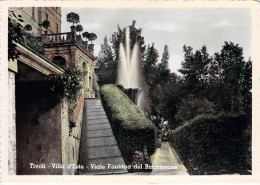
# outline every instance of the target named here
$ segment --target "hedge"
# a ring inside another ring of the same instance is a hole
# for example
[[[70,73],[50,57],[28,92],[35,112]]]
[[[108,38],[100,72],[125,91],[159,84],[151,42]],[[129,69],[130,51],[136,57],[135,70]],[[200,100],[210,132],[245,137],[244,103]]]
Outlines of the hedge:
[[[238,115],[230,115],[208,116],[199,116],[174,130],[170,135],[170,141],[176,151],[180,156],[189,173],[194,175],[205,174],[228,174],[232,173],[247,174],[251,174],[251,133],[252,129],[251,124],[251,116],[243,114]]]
[[[130,164],[132,160],[132,156],[135,150],[139,150],[143,151],[144,146],[147,146],[148,154],[151,155],[155,152],[155,127],[151,121],[146,118],[144,114],[140,112],[134,103],[130,100],[126,94],[114,85],[110,84],[109,85],[105,85],[101,87],[101,99],[106,113],[111,124],[111,126],[116,137],[118,144],[126,163]]]

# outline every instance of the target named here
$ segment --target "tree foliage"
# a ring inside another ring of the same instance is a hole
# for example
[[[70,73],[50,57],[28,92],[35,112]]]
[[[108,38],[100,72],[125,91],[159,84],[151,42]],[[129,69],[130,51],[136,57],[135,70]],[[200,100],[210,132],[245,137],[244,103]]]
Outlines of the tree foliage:
[[[76,24],[80,22],[80,18],[78,14],[73,12],[72,12],[68,14],[67,15],[67,22],[73,23],[73,27],[75,23]]]
[[[61,99],[65,97],[66,97],[69,99],[75,99],[77,95],[78,92],[82,87],[81,83],[83,79],[83,75],[81,71],[75,67],[64,67],[64,73],[62,74],[50,74],[48,77],[48,81],[49,79],[51,89],[54,93],[54,95]]]
[[[142,35],[142,29],[140,28],[136,28],[135,23],[137,22],[133,21],[132,23],[133,24],[129,26],[130,40],[130,49],[131,53],[132,53],[134,46],[135,43],[138,43],[140,49],[139,56],[139,60],[142,62],[144,58],[145,53],[145,47],[144,38]],[[122,30],[118,24],[117,30],[118,29],[116,33],[115,31],[112,35],[111,40],[110,40],[112,44],[113,54],[115,58],[115,62],[119,60],[119,46],[121,42],[122,42],[124,46],[126,41],[125,36],[126,28],[123,29]]]
[[[245,98],[244,95],[249,93],[249,87],[251,90],[251,78],[250,74],[252,70],[250,66],[251,66],[250,62],[245,62],[243,55],[243,49],[237,44],[230,42],[225,42],[220,53],[216,53],[215,56],[220,68],[220,77],[222,86],[225,93],[221,99],[225,101],[221,101],[222,106],[225,111],[238,112],[243,111],[243,104]]]
[[[92,44],[92,40],[93,41],[97,39],[97,35],[94,33],[89,33],[88,36],[88,40],[91,41]]]
[[[83,38],[87,39],[88,40],[90,33],[88,32],[83,32],[82,34]]]
[[[79,24],[76,26],[76,31],[80,33],[81,32],[83,31],[83,26]]]
[[[47,20],[46,20],[42,22],[42,26],[47,30],[50,26],[50,22]]]
[[[111,47],[108,42],[107,37],[104,38],[104,42],[105,43],[101,44],[101,49],[97,58],[96,63],[96,68],[97,66],[96,73],[99,78],[99,82],[101,85],[105,84],[116,83],[116,62],[114,61]]]
[[[147,105],[148,105],[145,113],[154,123],[157,126],[166,121],[174,128],[178,126],[183,121],[201,114],[211,114],[224,112],[237,113],[242,112],[251,113],[251,101],[252,97],[251,93],[252,83],[252,63],[250,59],[246,62],[243,57],[243,51],[240,46],[231,42],[225,42],[220,52],[210,55],[205,45],[198,50],[194,50],[191,46],[184,45],[183,49],[184,53],[184,59],[179,70],[182,76],[179,76],[169,70],[169,48],[165,44],[161,58],[153,42],[146,47],[142,33],[142,29],[135,26],[135,20],[129,27],[130,43],[130,52],[132,53],[135,43],[138,43],[140,50],[139,57],[141,64],[143,75],[142,81],[143,89],[147,94],[148,98]],[[122,29],[118,25],[117,31],[113,33],[110,40],[112,45],[110,47],[106,37],[100,51],[97,62],[97,69],[101,84],[116,82],[116,74],[117,64],[119,57],[119,49],[120,43],[126,44],[125,34],[126,28]]]
[[[21,24],[21,22],[24,22],[21,15],[16,16],[14,12],[12,11],[11,10],[8,19],[8,60],[13,60],[17,58],[18,58],[19,54],[20,54],[16,49],[17,46],[16,43],[21,43],[23,40],[23,27]]]

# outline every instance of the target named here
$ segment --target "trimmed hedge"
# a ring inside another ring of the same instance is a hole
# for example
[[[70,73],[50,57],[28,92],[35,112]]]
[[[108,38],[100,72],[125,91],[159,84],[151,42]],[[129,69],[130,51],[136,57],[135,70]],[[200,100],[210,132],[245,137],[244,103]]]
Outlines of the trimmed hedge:
[[[251,174],[251,133],[252,129],[251,124],[251,116],[242,114],[240,115],[231,115],[209,116],[199,116],[174,130],[170,136],[170,140],[177,153],[179,154],[183,162],[190,174],[198,175],[201,174],[228,174],[232,173],[247,174]]]
[[[134,103],[130,100],[126,94],[114,85],[110,84],[109,85],[105,85],[101,87],[101,99],[112,128],[117,140],[118,144],[126,163],[130,164],[132,160],[132,156],[135,150],[139,150],[143,151],[144,146],[147,146],[148,154],[151,155],[155,152],[155,127],[151,121],[146,118],[144,114],[140,112]]]

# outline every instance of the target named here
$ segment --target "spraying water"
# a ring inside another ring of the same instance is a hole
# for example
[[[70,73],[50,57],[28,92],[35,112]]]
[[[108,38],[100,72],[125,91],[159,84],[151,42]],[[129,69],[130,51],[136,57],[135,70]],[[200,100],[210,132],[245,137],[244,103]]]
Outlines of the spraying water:
[[[120,42],[119,53],[119,66],[117,80],[119,84],[123,85],[125,89],[132,88],[140,88],[140,82],[139,65],[139,61],[138,56],[139,50],[138,45],[136,42],[135,44],[131,55],[130,46],[130,37],[129,28],[126,29],[125,38],[125,47],[122,42],[121,44]]]
[[[133,50],[131,54],[130,45],[130,33],[129,28],[126,28],[125,37],[125,47],[122,42],[121,44],[120,42],[119,53],[119,58],[118,69],[117,80],[118,84],[120,84],[126,89],[131,89],[129,88],[135,89],[139,89],[140,94],[138,94],[137,102],[137,106],[142,110],[143,106],[142,104],[144,96],[144,92],[142,91],[141,84],[140,68],[139,53],[139,47],[138,43],[135,43],[133,49]]]

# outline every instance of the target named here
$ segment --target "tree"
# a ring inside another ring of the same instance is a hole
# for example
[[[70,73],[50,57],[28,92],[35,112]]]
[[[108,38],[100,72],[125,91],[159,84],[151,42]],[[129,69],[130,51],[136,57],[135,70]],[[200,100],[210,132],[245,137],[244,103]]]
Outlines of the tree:
[[[131,53],[132,53],[134,46],[135,43],[138,43],[140,51],[139,54],[139,60],[143,63],[145,53],[145,49],[146,47],[144,43],[144,37],[142,37],[142,29],[140,28],[136,28],[135,25],[136,22],[134,21],[133,20],[132,25],[129,26],[130,42],[130,49]],[[125,38],[126,28],[123,29],[122,30],[118,24],[118,30],[112,34],[111,40],[113,52],[113,56],[115,57],[115,61],[118,61],[119,59],[119,46],[122,42],[125,47]]]
[[[203,115],[216,114],[215,105],[211,102],[206,99],[197,99],[195,96],[191,95],[190,95],[186,97],[188,98],[183,98],[181,102],[178,104],[177,108],[178,110],[176,114],[176,120],[178,125],[179,125],[184,122],[192,119],[199,115]]]
[[[198,50],[193,53],[192,51],[192,47],[188,46],[188,47],[184,45],[183,50],[184,48],[184,60],[181,64],[181,69],[177,70],[183,74],[183,78],[185,85],[185,89],[192,94],[196,94],[199,98],[201,95],[201,90],[203,90],[205,86],[207,79],[206,71],[208,64],[212,61],[212,57],[207,53],[207,49],[206,46],[203,46],[202,49]]]
[[[169,46],[165,45],[164,50],[162,56],[161,62],[164,68],[167,68],[168,66],[169,55],[168,51],[168,47]]]
[[[148,85],[150,89],[155,83],[154,83],[156,79],[157,66],[156,66],[158,61],[159,55],[158,51],[154,46],[154,42],[151,46],[149,45],[148,45],[143,64],[142,65],[144,76],[145,80]]]
[[[159,125],[162,121],[162,116],[160,111],[162,106],[160,99],[163,95],[163,91],[161,85],[155,82],[157,82],[157,64],[159,56],[159,54],[153,43],[152,46],[148,45],[147,50],[145,54],[143,65],[142,67],[143,71],[144,79],[146,86],[144,86],[145,90],[148,95],[149,103],[146,108],[148,111],[147,113],[149,118],[154,122],[156,126],[160,126]]]
[[[157,71],[157,78],[158,82],[163,83],[161,82],[166,82],[168,80],[170,73],[170,71],[168,67],[168,62],[169,58],[168,47],[169,46],[165,45],[161,60],[162,61],[158,64]]]
[[[243,111],[249,114],[251,114],[252,108],[252,95],[251,91],[252,87],[252,62],[250,58],[249,58],[248,62],[245,62],[241,77],[240,82],[239,82],[241,86],[241,92],[243,96],[242,107],[243,105]]]
[[[97,39],[97,35],[94,33],[90,33],[88,36],[88,40],[91,41],[91,43],[92,45],[92,40],[93,41]]]
[[[84,31],[83,30],[83,26],[79,24],[76,26],[76,31],[79,32],[80,35],[80,32]]]
[[[83,32],[82,37],[83,35],[83,39],[84,37],[87,41],[89,37],[89,33],[87,32]]]
[[[21,43],[23,40],[23,27],[21,24],[21,22],[24,22],[21,15],[16,16],[13,11],[10,11],[10,13],[8,19],[8,60],[12,60],[17,59],[20,53],[16,50],[17,44],[15,43]]]
[[[97,66],[96,73],[98,76],[100,85],[114,83],[116,83],[116,63],[113,59],[112,51],[111,47],[108,43],[107,37],[104,38],[104,42],[105,43],[101,44],[101,49],[97,58],[96,65]]]
[[[73,24],[74,27],[74,23],[75,24],[79,23],[80,19],[79,15],[73,12],[72,12],[68,14],[67,15],[67,22],[69,22]]]
[[[42,22],[41,27],[42,25],[45,29],[45,34],[47,34],[48,30],[48,29],[50,26],[50,22],[47,20],[46,20]]]
[[[32,26],[29,24],[28,24],[24,26],[23,30],[27,31],[31,31],[32,30]]]
[[[44,20],[46,21],[43,21],[42,26],[47,30],[50,26],[50,22],[48,20]]]
[[[242,92],[243,86],[242,88],[243,77],[245,70],[245,65],[246,63],[243,56],[243,49],[237,44],[235,45],[234,43],[230,42],[225,42],[220,53],[216,53],[215,56],[220,68],[220,77],[223,88],[223,92],[225,92],[225,94],[223,94],[222,101],[222,106],[225,111],[238,112],[242,111],[242,107],[243,97]],[[250,67],[248,66],[249,71]]]

